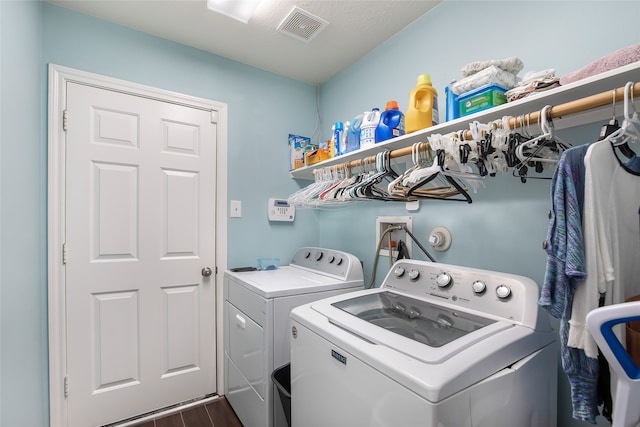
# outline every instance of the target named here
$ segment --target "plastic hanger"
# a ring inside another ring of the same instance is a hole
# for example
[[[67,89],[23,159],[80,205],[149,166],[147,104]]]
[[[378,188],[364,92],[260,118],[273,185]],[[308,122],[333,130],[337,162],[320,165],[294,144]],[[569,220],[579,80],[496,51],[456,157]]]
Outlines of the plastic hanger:
[[[640,121],[633,105],[633,95],[632,91],[634,86],[633,82],[629,82],[625,85],[624,92],[624,119],[621,128],[609,135],[606,139],[610,141],[614,148],[618,148],[623,154],[629,158],[635,157],[635,153],[630,148],[627,143],[631,142],[634,143],[640,140]],[[634,109],[634,113],[630,114],[630,106]]]
[[[529,167],[533,167],[537,173],[542,173],[545,168],[545,164],[557,164],[561,158],[562,152],[572,146],[558,138],[555,134],[552,120],[548,120],[548,112],[552,107],[548,105],[541,110],[539,123],[541,134],[535,137],[515,145],[515,157],[520,161],[513,166],[513,176],[521,178],[521,182],[525,183],[527,179],[552,179],[552,177],[544,177],[528,176]],[[512,158],[507,158],[507,164],[514,159]]]
[[[570,147],[571,145],[559,139],[554,133],[554,126],[552,121],[548,119],[548,112],[552,107],[547,105],[540,111],[540,126],[542,133],[538,136],[531,139],[521,144],[516,147],[516,156],[523,165],[530,161],[535,160],[536,162],[551,163],[556,163],[559,161],[561,152]],[[533,150],[529,152],[525,155],[525,150]]]
[[[403,180],[407,177],[414,171],[422,167],[422,164],[420,156],[421,151],[431,154],[429,143],[416,143],[412,145],[411,159],[412,158],[413,165],[400,175],[389,183],[387,189],[387,193],[392,196],[399,197],[405,197],[404,189],[400,186]]]

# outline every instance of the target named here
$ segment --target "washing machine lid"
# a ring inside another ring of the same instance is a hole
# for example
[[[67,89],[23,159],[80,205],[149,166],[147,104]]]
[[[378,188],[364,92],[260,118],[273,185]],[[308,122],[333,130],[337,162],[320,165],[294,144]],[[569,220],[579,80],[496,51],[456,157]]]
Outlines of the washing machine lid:
[[[264,298],[272,298],[311,293],[350,288],[358,289],[362,289],[363,285],[363,280],[342,280],[294,266],[282,266],[275,270],[263,270],[244,272],[226,272],[227,275],[241,285]]]
[[[398,294],[383,289],[351,297],[343,296],[312,303],[312,308],[327,317],[331,323],[369,342],[385,346],[428,364],[439,364],[479,342],[503,331],[518,327],[508,322],[489,317],[484,317],[461,310]]]

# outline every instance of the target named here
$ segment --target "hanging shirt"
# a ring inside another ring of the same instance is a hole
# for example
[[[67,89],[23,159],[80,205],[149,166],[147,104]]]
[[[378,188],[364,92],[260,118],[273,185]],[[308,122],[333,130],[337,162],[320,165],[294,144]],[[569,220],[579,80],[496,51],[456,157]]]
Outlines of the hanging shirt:
[[[638,214],[640,205],[640,174],[623,167],[616,156],[609,141],[603,141],[590,145],[585,158],[585,196],[583,218],[583,228],[585,243],[585,257],[587,269],[587,278],[577,286],[574,296],[568,339],[569,346],[585,350],[588,357],[597,358],[597,347],[586,326],[586,315],[592,310],[598,307],[601,294],[605,295],[605,304],[615,304],[640,293],[640,230]],[[637,164],[639,159],[635,158],[628,164]]]
[[[589,145],[581,145],[567,150],[563,153],[554,174],[551,184],[551,193],[552,209],[545,248],[547,255],[546,271],[538,304],[556,318],[560,319],[559,336],[562,365],[570,384],[574,419],[595,423],[598,412],[597,386],[599,374],[599,361],[587,357],[584,350],[568,347],[569,322],[576,285],[585,278],[586,272],[582,226],[582,215],[584,199],[584,189],[585,173],[584,158]]]

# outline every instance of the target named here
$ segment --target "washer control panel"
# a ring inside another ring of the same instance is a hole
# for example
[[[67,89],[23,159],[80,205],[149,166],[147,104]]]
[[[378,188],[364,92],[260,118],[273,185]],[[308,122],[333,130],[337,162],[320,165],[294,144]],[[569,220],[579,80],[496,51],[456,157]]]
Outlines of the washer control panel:
[[[341,251],[331,249],[312,247],[304,247],[297,251],[290,263],[290,265],[306,269],[318,273],[334,276],[343,280],[363,280],[363,272],[361,263],[358,258],[351,254]]]
[[[399,260],[393,267],[380,287],[395,291],[420,299],[431,300],[489,314],[520,323],[532,323],[534,328],[538,310],[537,303],[539,291],[537,284],[527,277],[480,269],[414,260]]]

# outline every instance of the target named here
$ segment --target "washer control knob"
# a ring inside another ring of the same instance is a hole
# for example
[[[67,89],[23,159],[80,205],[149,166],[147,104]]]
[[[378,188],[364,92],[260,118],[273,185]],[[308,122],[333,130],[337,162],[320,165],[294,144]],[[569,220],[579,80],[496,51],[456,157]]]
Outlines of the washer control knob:
[[[420,277],[420,273],[419,270],[414,269],[409,272],[409,277],[410,281],[416,281]]]
[[[334,263],[335,259],[335,256],[331,255],[330,257],[329,255],[328,261],[330,264]]]
[[[336,265],[340,266],[343,262],[343,258],[341,257],[339,257],[336,262]]]
[[[304,254],[304,258],[308,259],[309,257],[310,259],[311,253],[310,251],[306,251]]]
[[[511,294],[511,289],[507,286],[503,284],[499,285],[496,289],[496,293],[497,297],[501,299],[505,299],[509,297]]]
[[[436,283],[440,288],[444,288],[450,286],[453,280],[450,274],[446,272],[441,272],[436,278]]]
[[[394,275],[399,278],[403,276],[405,274],[405,270],[404,268],[399,266],[394,271]]]
[[[321,260],[323,256],[323,252],[320,251],[315,254],[315,259],[316,261],[320,261]]]
[[[486,285],[483,281],[479,280],[477,280],[473,282],[472,285],[473,292],[477,294],[481,294],[485,292],[486,290]]]

